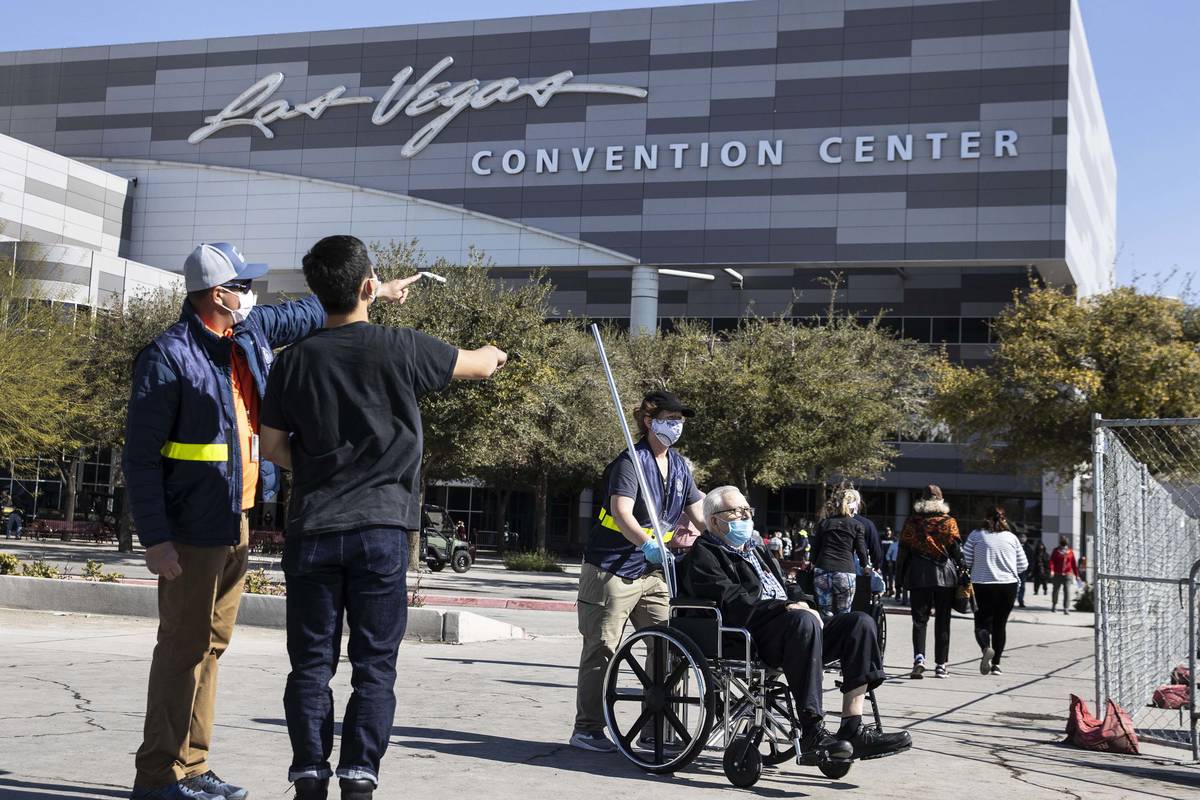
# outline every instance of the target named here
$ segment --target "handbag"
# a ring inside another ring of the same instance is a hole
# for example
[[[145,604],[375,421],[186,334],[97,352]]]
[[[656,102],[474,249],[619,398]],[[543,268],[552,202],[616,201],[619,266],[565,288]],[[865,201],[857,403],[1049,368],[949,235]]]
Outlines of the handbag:
[[[974,597],[974,592],[969,573],[965,571],[960,571],[958,582],[955,591],[955,595],[952,607],[955,612],[962,614],[966,614],[971,610]]]
[[[1122,753],[1139,754],[1138,741],[1132,721],[1127,712],[1110,699],[1106,705],[1105,718],[1101,720],[1092,715],[1085,701],[1072,693],[1070,700],[1070,708],[1066,731],[1067,735],[1066,742],[1084,749]]]

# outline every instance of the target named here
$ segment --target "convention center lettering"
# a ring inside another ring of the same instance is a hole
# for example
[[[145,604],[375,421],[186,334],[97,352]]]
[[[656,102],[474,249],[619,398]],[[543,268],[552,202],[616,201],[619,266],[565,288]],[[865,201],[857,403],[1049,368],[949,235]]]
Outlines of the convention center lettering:
[[[330,108],[374,104],[372,124],[385,126],[401,113],[414,118],[439,111],[402,146],[401,155],[409,159],[421,152],[452,122],[467,110],[479,110],[528,98],[540,109],[561,93],[620,95],[642,100],[649,95],[646,89],[625,85],[573,82],[574,73],[568,69],[537,81],[523,82],[514,76],[484,83],[476,79],[456,83],[435,80],[455,62],[447,55],[409,86],[415,68],[409,65],[395,75],[391,85],[378,100],[368,96],[345,96],[348,87],[338,86],[309,101],[294,106],[285,99],[271,99],[284,81],[284,73],[271,73],[248,88],[188,137],[188,143],[198,144],[220,130],[249,125],[269,139],[275,137],[271,124],[304,116],[317,120]],[[755,142],[727,141],[718,145],[708,142],[683,142],[627,146],[513,149],[498,153],[484,148],[472,154],[470,165],[475,175],[488,176],[498,169],[504,174],[517,175],[530,168],[537,173],[586,172],[594,168],[606,171],[676,169],[694,165],[704,169],[715,163],[731,169],[745,165],[781,166],[784,159],[784,140],[761,139]],[[826,164],[913,160],[914,153],[937,161],[945,157],[968,159],[1017,157],[1018,133],[1003,128],[986,136],[983,131],[931,132],[921,135],[908,134],[831,136],[820,142],[816,155]]]

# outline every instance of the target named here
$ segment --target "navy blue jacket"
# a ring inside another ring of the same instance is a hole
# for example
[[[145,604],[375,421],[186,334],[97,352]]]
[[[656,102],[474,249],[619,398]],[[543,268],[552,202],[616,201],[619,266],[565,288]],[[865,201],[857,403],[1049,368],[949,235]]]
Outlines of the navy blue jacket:
[[[234,545],[239,541],[243,486],[242,461],[232,389],[232,347],[241,348],[261,401],[274,349],[291,344],[324,325],[326,314],[315,296],[298,301],[272,306],[255,306],[246,321],[234,327],[232,337],[221,337],[208,329],[187,300],[179,322],[158,336],[137,357],[129,406],[123,463],[128,499],[140,541],[147,547],[169,540],[208,546]],[[275,495],[277,475],[273,464],[262,462],[260,476],[262,495],[267,501]]]

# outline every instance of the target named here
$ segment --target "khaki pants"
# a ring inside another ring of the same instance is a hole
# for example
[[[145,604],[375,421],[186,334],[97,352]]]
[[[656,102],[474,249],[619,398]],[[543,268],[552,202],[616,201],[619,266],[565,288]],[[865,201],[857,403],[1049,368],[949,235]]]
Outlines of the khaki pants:
[[[605,726],[603,709],[604,675],[615,650],[619,646],[627,619],[638,629],[667,622],[669,614],[669,597],[665,580],[658,572],[635,579],[626,579],[584,563],[582,567],[577,602],[578,626],[584,640],[577,680],[577,712],[575,728],[579,730],[603,730]]]
[[[135,785],[139,788],[156,788],[207,772],[213,725],[219,656],[227,649],[234,627],[248,562],[248,518],[243,512],[239,545],[205,547],[176,543],[182,574],[173,580],[158,579],[158,597],[160,624],[149,677],[143,742],[135,757],[136,772]]]

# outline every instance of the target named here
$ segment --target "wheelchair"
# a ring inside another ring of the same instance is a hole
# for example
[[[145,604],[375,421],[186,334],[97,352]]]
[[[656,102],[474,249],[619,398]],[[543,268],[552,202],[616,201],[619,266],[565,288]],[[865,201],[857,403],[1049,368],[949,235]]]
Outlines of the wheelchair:
[[[710,601],[673,597],[668,624],[639,629],[624,640],[609,663],[604,684],[604,712],[609,734],[619,751],[636,766],[651,774],[671,774],[687,766],[705,749],[723,751],[723,771],[732,785],[745,789],[756,784],[764,768],[795,760],[801,735],[792,697],[781,671],[769,667],[757,658],[749,630],[725,626],[720,610]],[[826,777],[836,780],[846,776],[854,762],[820,751],[807,755],[800,763],[818,768]],[[873,689],[866,693],[876,728],[883,729]]]

